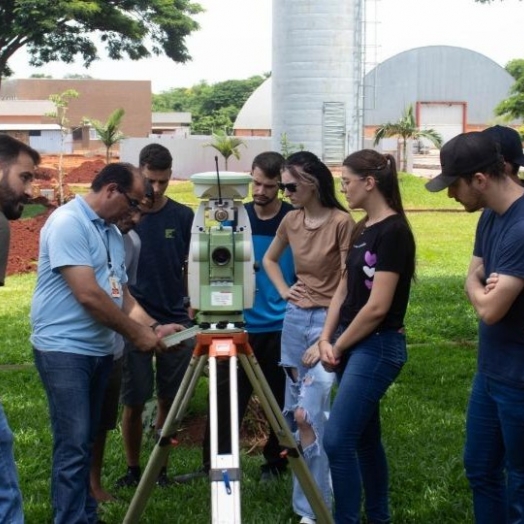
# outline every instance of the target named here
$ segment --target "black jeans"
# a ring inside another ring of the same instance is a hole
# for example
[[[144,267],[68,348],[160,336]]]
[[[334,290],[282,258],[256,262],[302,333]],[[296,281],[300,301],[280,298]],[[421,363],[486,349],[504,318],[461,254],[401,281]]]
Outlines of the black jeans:
[[[280,360],[280,353],[281,331],[264,333],[249,333],[249,343],[279,407],[282,409],[284,403],[285,381],[285,372],[279,364]],[[231,446],[229,394],[229,361],[217,361],[217,382],[218,386],[217,405],[219,423],[218,446],[219,454],[227,454],[231,452]],[[238,408],[239,426],[241,425],[251,396],[253,392],[253,387],[240,362],[238,368]],[[267,465],[270,469],[281,470],[286,467],[287,459],[280,457],[281,448],[277,437],[271,428],[270,433],[263,452]],[[210,463],[210,424],[208,416],[203,445],[203,461],[204,469],[208,470]]]

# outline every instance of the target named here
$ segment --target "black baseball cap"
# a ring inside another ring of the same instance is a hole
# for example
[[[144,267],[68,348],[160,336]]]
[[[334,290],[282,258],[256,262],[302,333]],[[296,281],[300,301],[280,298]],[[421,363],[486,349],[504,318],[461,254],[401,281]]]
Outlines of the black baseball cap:
[[[456,181],[459,177],[468,175],[479,171],[497,162],[502,160],[497,143],[487,133],[481,132],[470,132],[460,134],[444,144],[440,152],[440,160],[442,172],[431,180],[425,186],[430,192],[437,192],[447,188]]]
[[[524,166],[524,156],[521,137],[516,130],[508,126],[496,125],[483,130],[483,133],[487,134],[493,138],[500,146],[500,152],[504,158],[505,161],[514,164]]]

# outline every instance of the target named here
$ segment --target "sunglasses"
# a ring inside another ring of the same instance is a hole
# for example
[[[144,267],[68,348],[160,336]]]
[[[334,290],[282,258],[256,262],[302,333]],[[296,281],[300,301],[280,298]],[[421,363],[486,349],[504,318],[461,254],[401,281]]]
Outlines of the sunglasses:
[[[279,182],[278,185],[280,191],[284,191],[286,190],[291,193],[295,193],[297,190],[298,183],[288,183],[286,184]]]
[[[130,198],[126,192],[119,188],[118,187],[118,191],[123,195],[124,195],[128,203],[128,204],[132,210],[140,211],[140,201]]]

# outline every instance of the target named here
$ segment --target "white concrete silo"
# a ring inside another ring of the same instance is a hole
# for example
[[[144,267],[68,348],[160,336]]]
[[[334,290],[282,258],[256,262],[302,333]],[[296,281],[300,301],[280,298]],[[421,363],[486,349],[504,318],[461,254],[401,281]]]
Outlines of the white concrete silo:
[[[328,164],[339,164],[347,154],[362,147],[362,114],[361,93],[363,65],[363,5],[366,0],[273,0],[272,77],[272,148],[280,151],[281,137],[285,134],[289,143],[296,146],[301,144],[306,149],[314,152]]]

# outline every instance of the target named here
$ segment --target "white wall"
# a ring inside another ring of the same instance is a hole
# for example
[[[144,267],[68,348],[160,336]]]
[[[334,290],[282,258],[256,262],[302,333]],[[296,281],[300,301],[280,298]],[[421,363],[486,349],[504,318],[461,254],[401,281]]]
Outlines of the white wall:
[[[226,171],[224,159],[218,151],[211,147],[204,147],[213,141],[212,136],[202,136],[192,135],[186,138],[175,136],[160,135],[149,138],[128,138],[120,141],[120,160],[138,165],[139,152],[146,145],[152,143],[160,143],[169,149],[173,157],[173,178],[180,179],[187,179],[193,174],[197,173],[215,171],[215,156],[218,156],[219,171]],[[232,155],[228,160],[228,171],[249,172],[251,168],[252,160],[257,154],[271,149],[271,137],[241,137],[246,146],[239,146],[240,157],[239,161]]]
[[[29,145],[40,153],[43,154],[60,154],[61,150],[64,154],[69,154],[73,153],[73,146],[72,135],[68,134],[65,139],[62,150],[61,138],[61,134],[60,130],[42,130],[40,136],[29,136]]]

